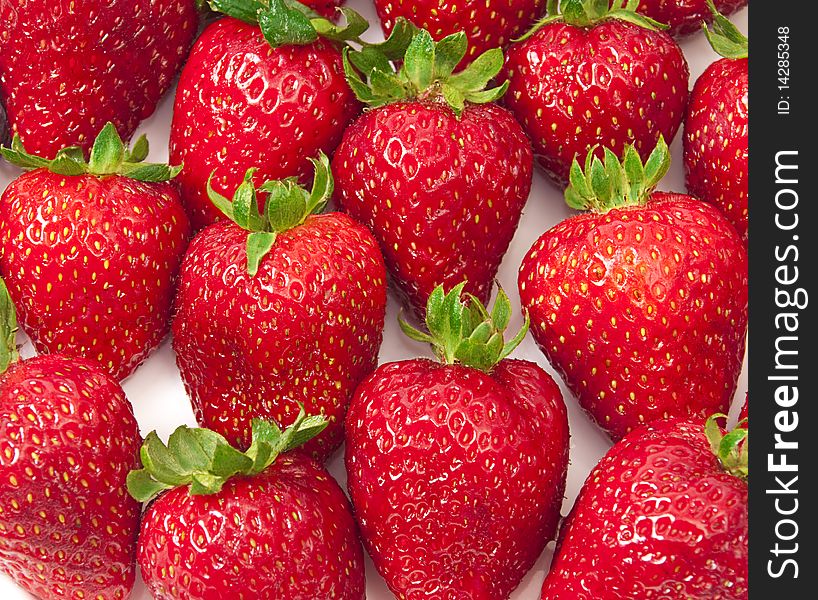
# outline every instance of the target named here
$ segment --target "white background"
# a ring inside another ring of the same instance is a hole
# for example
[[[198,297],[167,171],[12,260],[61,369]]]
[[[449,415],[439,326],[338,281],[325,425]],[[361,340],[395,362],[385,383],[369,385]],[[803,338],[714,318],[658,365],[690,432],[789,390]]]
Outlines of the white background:
[[[135,411],[143,436],[155,429],[164,440],[180,424],[196,425],[178,372],[168,339],[161,346],[123,385]],[[544,231],[573,213],[564,205],[561,192],[549,183],[537,172],[534,177],[533,187],[516,235],[500,268],[498,280],[511,298],[515,312],[509,330],[515,333],[521,324],[516,278],[519,266],[527,250]],[[607,437],[588,420],[552,369],[529,334],[511,357],[535,361],[549,371],[561,385],[568,409],[571,433],[570,463],[563,514],[567,514],[586,476],[610,446]],[[388,362],[429,354],[428,348],[404,337],[397,326],[398,303],[390,296],[380,362]],[[167,161],[167,145],[173,97],[172,91],[166,95],[153,116],[143,123],[137,133],[147,133],[151,146],[150,161]],[[718,58],[701,33],[681,42],[691,73],[691,85],[708,64]],[[552,542],[512,596],[513,600],[539,600],[541,585],[554,548]],[[673,166],[658,188],[670,191],[684,191],[680,132],[672,146]],[[367,557],[367,599],[372,600],[389,600],[393,597]],[[349,0],[348,5],[363,14],[373,25],[368,37],[373,40],[382,38],[371,0]],[[0,600],[22,600],[30,597],[0,574]],[[328,467],[341,484],[346,484],[341,450],[329,462]],[[0,191],[19,173],[18,169],[0,161]],[[735,415],[747,388],[746,361],[731,414]],[[730,18],[742,31],[747,32],[747,9]],[[138,580],[132,598],[136,600],[150,600],[150,594]],[[23,355],[32,355],[30,343],[25,343]]]

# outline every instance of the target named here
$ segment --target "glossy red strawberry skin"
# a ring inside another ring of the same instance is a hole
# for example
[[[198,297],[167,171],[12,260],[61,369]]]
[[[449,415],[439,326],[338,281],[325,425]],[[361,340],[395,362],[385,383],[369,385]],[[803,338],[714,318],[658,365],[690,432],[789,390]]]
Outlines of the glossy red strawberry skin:
[[[272,419],[284,427],[292,423],[299,412],[297,402],[303,403],[308,415],[324,413],[331,422],[327,429],[303,447],[315,456],[324,460],[343,440],[343,419],[355,386],[375,368],[382,335],[386,301],[386,273],[377,244],[366,228],[340,213],[309,217],[306,223],[279,235],[273,250],[263,259],[254,278],[247,275],[246,241],[248,233],[231,222],[218,222],[194,237],[182,266],[173,327],[173,342],[181,374],[199,423],[224,435],[230,442],[246,447],[250,440],[250,422],[253,417]]]
[[[545,13],[546,0],[466,0],[459,2],[448,0],[423,0],[410,2],[406,0],[375,0],[375,6],[384,32],[387,36],[392,30],[397,19],[401,17],[428,31],[436,41],[448,35],[464,31],[469,41],[467,53],[460,66],[465,66],[482,53],[493,48],[508,46],[512,40],[525,33],[532,24]]]
[[[334,19],[338,13],[337,8],[346,3],[346,0],[303,0],[301,3],[315,10],[319,14],[327,18]]]
[[[134,582],[136,546],[141,506],[125,492],[125,475],[137,465],[141,440],[132,410],[120,386],[94,363],[51,354],[12,364],[0,378],[0,556],[0,571],[10,576],[19,585],[39,598],[88,598],[127,599]]]
[[[598,156],[603,157],[602,147],[608,147],[620,156],[626,144],[633,144],[642,156],[650,153],[661,134],[669,144],[681,125],[687,103],[689,70],[681,49],[667,34],[618,20],[607,20],[587,29],[557,22],[544,26],[527,40],[513,44],[506,53],[506,75],[510,85],[504,100],[531,139],[536,158],[548,177],[562,185],[566,184],[571,163],[575,156],[585,157],[592,146],[599,145]]]
[[[532,151],[524,133],[508,111],[495,105],[469,105],[458,120],[453,111],[439,102],[401,102],[366,112],[348,128],[331,164],[336,178],[336,200],[348,214],[371,229],[378,240],[395,287],[417,314],[423,316],[428,297],[437,284],[447,289],[467,279],[466,291],[487,302],[497,270],[514,234],[530,190],[533,167]]]
[[[744,356],[748,299],[748,263],[744,243],[717,209],[688,196],[655,192],[646,206],[614,209],[604,214],[587,213],[571,217],[541,235],[522,262],[518,280],[522,305],[528,310],[533,337],[591,417],[616,440],[643,423],[670,416],[704,417],[729,410]]]
[[[676,600],[739,600],[748,598],[748,491],[746,482],[725,472],[711,451],[703,430],[703,421],[660,420],[629,434],[612,448],[588,477],[570,514],[561,527],[559,544],[542,592],[542,600],[628,600],[634,598]]]
[[[675,37],[680,37],[701,31],[703,21],[712,22],[712,14],[705,0],[641,0],[638,6],[637,11],[660,22],[669,26],[668,32]],[[718,12],[726,16],[732,14],[748,4],[748,0],[713,0]]]
[[[92,175],[62,176],[42,168],[25,173],[12,182],[0,198],[0,270],[18,311],[19,320],[40,354],[58,352],[97,361],[118,380],[127,376],[157,347],[169,330],[175,279],[189,236],[189,224],[176,189],[171,183],[146,183],[115,175],[100,178]]]
[[[685,120],[684,137],[684,160],[686,175],[686,183],[689,193],[719,207],[742,236],[746,238],[748,230],[748,141],[749,107],[748,59],[722,59],[711,64],[697,80],[691,93],[689,109]]]
[[[194,0],[85,0],[79,3],[72,0],[28,0],[0,2],[0,99],[4,100],[12,132],[18,132],[28,152],[51,158],[65,146],[78,145],[88,150],[105,122],[112,121],[123,138],[129,138],[141,120],[152,114],[159,100],[172,83],[196,35],[199,20]]]
[[[143,519],[139,542],[138,559],[142,575],[153,599],[220,600],[224,598],[265,598],[362,600],[366,597],[363,553],[348,501],[340,487],[317,462],[299,453],[278,457],[275,463],[260,475],[230,479],[218,494],[191,497],[187,487],[177,488],[163,494],[149,506]]]
[[[329,42],[320,40],[307,46],[287,45],[274,50],[265,41],[258,27],[230,18],[223,18],[210,25],[197,41],[179,79],[170,133],[170,158],[172,164],[185,164],[178,179],[183,199],[196,231],[222,217],[209,200],[206,191],[207,180],[215,170],[212,185],[215,190],[229,197],[241,182],[248,168],[257,167],[256,181],[311,175],[312,166],[308,159],[317,157],[320,150],[330,155],[340,140],[345,127],[360,111],[360,105],[346,83],[339,48]]]
[[[447,366],[421,359],[384,364],[358,387],[347,417],[346,462],[348,485],[365,546],[395,596],[407,599],[506,599],[555,533],[563,495],[568,457],[568,424],[558,385],[536,364],[517,360],[502,360],[490,374],[459,365]]]

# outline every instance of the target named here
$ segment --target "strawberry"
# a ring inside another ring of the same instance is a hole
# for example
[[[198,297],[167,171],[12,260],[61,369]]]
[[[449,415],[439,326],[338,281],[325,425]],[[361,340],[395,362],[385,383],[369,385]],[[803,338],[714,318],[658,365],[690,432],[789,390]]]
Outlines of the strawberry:
[[[316,600],[321,599],[362,600],[366,597],[363,554],[350,506],[341,488],[319,463],[301,453],[288,452],[321,431],[328,423],[323,417],[306,417],[302,409],[292,426],[283,432],[271,422],[253,420],[253,442],[246,453],[239,452],[217,433],[204,429],[177,428],[165,446],[154,433],[148,435],[142,448],[143,468],[128,475],[128,490],[142,502],[160,494],[145,511],[139,538],[138,559],[144,581],[154,600],[219,600],[225,598]]]
[[[515,38],[526,31],[545,12],[546,0],[466,0],[459,2],[452,0],[422,0],[411,2],[400,0],[375,0],[375,6],[385,34],[390,34],[399,18],[404,18],[430,33],[434,39],[438,40],[455,33],[464,32],[468,40],[468,50],[459,64],[464,67],[481,54],[493,48],[504,48]]]
[[[713,19],[707,3],[713,0],[641,0],[638,5],[638,12],[669,26],[668,32],[675,37],[682,37],[700,31],[703,21],[710,23]],[[749,0],[716,0],[715,5],[720,13],[727,15],[731,14],[746,6]],[[614,0],[614,4],[622,0]]]
[[[0,571],[36,597],[49,599],[90,598],[127,599],[134,583],[136,546],[140,514],[139,505],[126,494],[126,473],[136,466],[141,440],[132,410],[120,385],[94,363],[57,354],[19,361],[14,342],[15,320],[14,309],[4,283],[0,282],[0,482]]]
[[[333,19],[337,13],[340,5],[345,4],[346,0],[302,0],[302,4],[310,8],[320,15],[328,19]]]
[[[687,101],[689,70],[681,49],[666,33],[658,30],[659,24],[633,12],[635,0],[628,1],[628,8],[608,9],[597,0],[563,0],[559,14],[553,11],[507,51],[506,67],[509,89],[505,102],[530,136],[538,162],[548,177],[563,187],[567,182],[572,160],[577,156],[584,157],[591,148],[597,148],[597,156],[602,157],[602,147],[608,147],[619,155],[629,143],[645,154],[653,149],[660,135],[672,141],[682,121]]]
[[[377,244],[367,229],[342,213],[316,214],[332,195],[333,181],[325,155],[315,161],[316,175],[311,194],[290,179],[266,182],[260,189],[269,195],[263,216],[256,209],[257,196],[250,169],[230,202],[209,187],[210,196],[228,218],[210,226],[194,237],[182,264],[173,325],[173,344],[184,384],[190,396],[198,422],[224,435],[232,443],[244,447],[250,443],[250,423],[253,416],[273,420],[285,427],[293,422],[300,402],[313,414],[324,414],[331,422],[327,430],[305,447],[317,458],[326,458],[342,441],[344,416],[355,385],[375,368],[382,335],[386,302],[386,273]]]
[[[584,173],[575,160],[566,199],[571,208],[592,210],[561,222],[544,233],[532,246],[521,265],[518,281],[522,305],[529,313],[534,339],[592,418],[616,440],[638,425],[668,416],[701,416],[727,411],[736,388],[744,354],[748,304],[748,268],[746,246],[718,210],[689,196],[653,191],[669,167],[670,153],[662,138],[644,166],[632,145],[627,147],[622,163],[606,148],[604,163],[589,152]]]
[[[512,341],[504,344],[503,335],[510,318],[510,303],[501,289],[491,315],[473,295],[468,307],[461,302],[462,282],[445,295],[441,285],[430,296],[426,320],[430,334],[418,332],[401,320],[402,329],[414,339],[431,343],[441,362],[418,359],[383,364],[357,388],[347,416],[346,463],[348,486],[366,549],[394,594],[400,599],[507,599],[556,532],[567,470],[569,433],[566,411],[557,383],[535,363],[504,358],[524,339],[528,322]]]
[[[26,153],[19,136],[15,136],[10,148],[0,150],[7,161],[32,170],[14,179],[0,198],[0,271],[7,282],[24,327],[39,353],[57,352],[96,360],[118,380],[127,376],[158,346],[168,331],[175,278],[189,235],[189,225],[176,189],[169,181],[179,169],[142,162],[149,150],[144,136],[127,151],[113,125],[109,123],[103,128],[92,147],[90,161],[86,162],[79,147],[63,149],[53,161]]]
[[[281,0],[272,0],[267,7],[253,0],[212,0],[211,6],[229,15],[209,25],[198,39],[180,76],[174,107],[170,136],[170,159],[175,164],[184,164],[179,180],[183,200],[196,231],[222,217],[209,200],[206,189],[211,174],[213,188],[223,194],[236,189],[248,168],[258,168],[256,182],[293,176],[305,178],[309,173],[309,157],[334,150],[345,127],[360,111],[360,105],[345,81],[340,48],[334,39],[359,36],[368,25],[357,14],[347,10],[350,28],[337,28],[325,19],[309,18]]]
[[[725,58],[712,63],[697,80],[690,97],[690,103],[684,126],[684,160],[687,190],[693,195],[719,207],[743,237],[747,238],[748,224],[748,42],[746,37],[724,17],[716,13],[714,32],[705,29],[714,49]]]
[[[746,600],[748,593],[748,510],[747,459],[746,430],[739,428],[725,434],[711,417],[703,427],[700,420],[664,419],[629,433],[609,451],[586,479],[572,510],[561,527],[560,540],[542,591],[542,600],[620,600],[661,598],[665,600]]]
[[[103,124],[111,120],[125,139],[130,138],[140,121],[152,114],[164,92],[170,87],[192,43],[198,27],[198,15],[194,0],[55,0],[0,1],[0,103],[4,102],[12,131],[19,134],[28,151],[52,159],[61,148],[77,145],[87,152]]]
[[[346,64],[349,81],[359,98],[374,108],[366,112],[348,128],[333,160],[340,206],[355,219],[369,226],[380,243],[390,275],[399,292],[418,315],[422,315],[430,294],[438,283],[448,287],[466,279],[468,291],[485,303],[489,296],[495,275],[517,227],[531,184],[534,158],[524,133],[508,111],[491,103],[505,92],[505,87],[483,89],[502,67],[502,52],[494,49],[480,56],[467,69],[451,75],[466,50],[466,36],[460,32],[435,43],[427,31],[416,32],[405,52],[388,56],[392,61],[405,55],[401,69],[395,74],[385,57],[374,62],[369,54],[350,52]],[[355,67],[365,74],[366,84]]]

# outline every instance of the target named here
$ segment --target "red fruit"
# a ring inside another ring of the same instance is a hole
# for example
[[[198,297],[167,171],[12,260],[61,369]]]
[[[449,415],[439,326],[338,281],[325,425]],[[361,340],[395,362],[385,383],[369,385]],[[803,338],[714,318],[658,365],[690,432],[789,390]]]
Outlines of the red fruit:
[[[79,156],[62,153],[60,161],[47,162],[25,153],[18,139],[2,153],[7,159],[27,168],[47,165],[23,174],[11,183],[0,198],[0,271],[20,312],[20,320],[38,352],[81,356],[98,362],[117,380],[128,376],[158,346],[168,332],[175,279],[189,235],[189,225],[175,187],[167,182],[177,171],[166,166],[140,163],[148,147],[143,137],[123,160],[124,147],[112,124],[104,128],[93,148],[102,153],[87,163]]]
[[[221,214],[210,203],[206,189],[211,173],[213,188],[221,193],[231,192],[240,184],[247,168],[257,167],[256,182],[293,176],[306,177],[310,171],[309,158],[317,156],[320,151],[331,153],[339,142],[345,126],[360,112],[360,105],[345,82],[340,49],[334,42],[321,39],[305,45],[287,44],[274,48],[266,41],[259,27],[228,17],[211,24],[200,36],[180,76],[170,133],[170,158],[176,164],[184,164],[179,180],[183,200],[196,230],[220,218]]]
[[[670,26],[669,33],[675,37],[682,37],[700,31],[703,21],[710,23],[713,19],[711,12],[708,7],[707,0],[641,0],[636,11],[659,22]],[[732,14],[748,4],[748,0],[715,0],[715,5],[718,11],[725,15]]]
[[[119,384],[92,363],[55,354],[12,363],[0,376],[0,556],[0,571],[38,598],[89,598],[125,599],[134,584],[134,565],[140,508],[125,492],[125,475],[136,465],[141,438],[130,406]],[[0,343],[6,344],[2,366],[5,370],[14,351],[12,328],[5,327]],[[3,319],[6,326],[10,304],[3,286]]]
[[[427,320],[432,336],[409,331],[414,338],[432,340],[445,364],[419,359],[383,364],[357,388],[347,416],[346,463],[349,490],[366,548],[393,593],[399,598],[439,600],[461,598],[488,600],[507,598],[555,534],[564,490],[568,458],[568,421],[559,388],[547,373],[531,361],[501,360],[518,344],[525,332],[503,348],[502,335],[511,311],[502,291],[491,318],[473,300],[468,310],[460,303],[461,283],[444,298],[441,286],[432,294]],[[450,329],[448,341],[444,323],[469,318],[474,329]]]
[[[32,153],[51,158],[62,148],[77,145],[88,151],[104,123],[113,122],[124,138],[130,138],[140,121],[152,114],[160,98],[170,86],[190,47],[198,28],[198,14],[193,0],[101,0],[13,1],[0,2],[0,103],[4,102],[12,131],[19,134],[27,149]]]
[[[437,79],[431,78],[433,43],[426,31],[417,34],[407,52],[402,72],[406,74],[429,69],[428,89],[424,88],[421,74],[415,84],[416,93],[408,93],[405,101],[390,100],[386,105],[350,70],[351,81],[362,99],[377,107],[366,112],[348,128],[333,160],[339,205],[354,218],[368,226],[379,241],[390,275],[399,292],[418,315],[422,315],[431,291],[439,284],[449,287],[466,279],[468,292],[487,302],[497,270],[514,234],[530,190],[533,166],[532,151],[523,131],[508,111],[491,103],[447,104],[437,91],[458,81],[437,70]],[[460,34],[437,44],[438,57],[446,51],[446,42],[458,42],[465,51],[465,38]],[[482,88],[492,75],[487,73],[477,85],[469,81],[476,68],[462,72],[470,85]],[[496,50],[483,58],[494,61],[499,70],[503,56]],[[462,54],[454,54],[447,64],[453,66]],[[476,89],[472,98],[479,102]],[[502,94],[502,87],[492,94]]]
[[[349,399],[359,381],[375,368],[382,335],[386,301],[386,276],[382,257],[369,231],[342,213],[308,215],[303,196],[295,222],[283,223],[275,216],[288,212],[286,201],[307,194],[290,181],[265,183],[265,190],[280,194],[280,200],[268,203],[266,217],[256,216],[257,226],[224,221],[206,228],[193,239],[182,266],[173,327],[173,341],[179,367],[199,423],[223,434],[229,441],[245,448],[250,441],[250,419],[259,416],[287,426],[295,418],[299,401],[312,414],[324,414],[332,421],[326,432],[305,447],[318,458],[324,459],[342,442],[342,425]],[[325,203],[333,188],[325,155],[318,167],[313,197]],[[256,201],[249,175],[233,199],[243,207],[234,216],[251,211],[247,198]],[[248,245],[270,248],[269,253],[260,252]]]
[[[463,31],[467,35],[469,47],[465,57],[459,64],[464,67],[485,51],[498,47],[504,48],[514,39],[527,30],[546,11],[546,0],[466,0],[459,2],[448,0],[422,0],[411,2],[400,0],[375,0],[375,6],[385,34],[391,33],[398,18],[404,18],[430,33],[436,41],[449,35]]]
[[[254,422],[254,446],[246,455],[228,447],[224,439],[207,430],[180,428],[172,436],[166,448],[153,433],[142,448],[159,463],[128,476],[129,489],[140,500],[148,499],[163,489],[172,488],[151,503],[145,513],[139,539],[138,559],[145,584],[155,600],[219,600],[227,598],[314,600],[321,599],[362,600],[366,597],[363,552],[345,493],[320,464],[300,453],[278,454],[301,442],[281,443],[293,430],[283,433],[267,422]],[[327,423],[321,417],[305,419],[302,411],[294,428],[307,439]],[[212,451],[202,450],[203,438],[231,455],[229,462]],[[189,469],[179,459],[192,455],[205,467]],[[256,465],[263,452],[271,452],[271,456]],[[310,421],[313,432],[303,430]],[[170,473],[173,481],[162,479]]]
[[[747,39],[720,14],[716,22],[716,34],[707,33],[717,50],[729,56],[711,64],[697,80],[691,93],[689,109],[685,122],[684,141],[684,158],[688,191],[693,195],[719,207],[742,236],[746,238],[748,229],[748,74]],[[723,40],[734,42],[726,49]]]
[[[748,596],[748,496],[746,458],[735,446],[721,460],[711,449],[711,440],[720,440],[723,434],[711,420],[706,428],[698,421],[672,419],[659,421],[629,434],[611,449],[588,477],[571,512],[562,525],[557,551],[542,590],[542,600],[628,600],[636,598],[660,598],[668,600],[742,600]]]
[[[609,150],[605,160],[610,170],[595,158],[593,166],[586,164],[586,173],[595,172],[610,184],[628,176],[630,192],[596,199],[577,163],[566,196],[572,208],[593,207],[594,211],[569,218],[547,231],[536,241],[523,261],[519,275],[520,300],[530,316],[534,338],[592,418],[616,440],[639,425],[668,416],[702,417],[729,409],[741,368],[747,327],[748,279],[747,254],[742,240],[717,210],[688,196],[652,191],[670,164],[667,147],[662,140],[642,170],[642,179],[627,175]],[[639,157],[630,146],[623,163],[629,172],[641,170]]]
[[[332,19],[338,14],[337,8],[346,3],[346,0],[299,0],[303,4],[311,8],[325,18]]]
[[[689,71],[681,49],[666,33],[653,29],[649,22],[639,25],[616,18],[602,18],[587,25],[575,22],[564,15],[537,28],[523,41],[512,44],[507,53],[506,72],[510,86],[505,102],[529,135],[540,165],[552,180],[563,186],[567,183],[572,160],[577,156],[584,157],[591,148],[597,147],[597,156],[602,157],[602,147],[608,147],[620,156],[626,144],[632,144],[645,155],[654,148],[660,135],[672,141],[682,121],[687,100]]]

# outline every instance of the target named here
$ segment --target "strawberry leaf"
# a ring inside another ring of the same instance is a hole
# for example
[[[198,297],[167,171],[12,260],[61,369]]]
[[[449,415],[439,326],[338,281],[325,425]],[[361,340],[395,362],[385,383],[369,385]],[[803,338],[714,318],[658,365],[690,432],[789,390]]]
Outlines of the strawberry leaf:
[[[249,275],[253,277],[257,274],[260,262],[270,251],[274,245],[278,235],[274,232],[249,232],[246,243],[247,265],[247,270]]]
[[[97,175],[104,175],[117,173],[125,158],[125,147],[114,125],[109,121],[99,133],[91,149],[88,167],[88,172]]]
[[[172,433],[166,446],[153,431],[147,435],[140,452],[143,468],[131,471],[127,478],[127,487],[130,494],[136,499],[143,502],[148,501],[164,490],[187,485],[191,495],[216,494],[230,478],[239,474],[250,476],[260,473],[273,464],[281,453],[290,451],[302,445],[322,432],[329,423],[322,415],[306,416],[303,406],[299,406],[299,413],[294,423],[282,432],[276,424],[257,419],[252,420],[252,440],[250,448],[244,453],[231,446],[220,434],[207,429],[181,426]]]
[[[10,147],[0,147],[0,154],[13,164],[26,169],[45,168],[54,173],[66,176],[74,176],[89,174],[101,177],[113,175],[120,175],[143,182],[159,182],[171,180],[181,171],[181,166],[142,162],[147,156],[149,149],[148,141],[144,135],[137,140],[131,149],[126,148],[114,125],[109,122],[103,128],[93,144],[90,155],[90,160],[86,161],[82,151],[79,147],[66,147],[57,152],[54,159],[50,160],[27,153],[18,135],[14,136]]]
[[[212,203],[228,218],[248,232],[247,245],[248,272],[252,277],[257,273],[261,260],[270,252],[276,241],[278,234],[303,224],[309,215],[318,213],[324,209],[334,190],[334,180],[331,173],[329,159],[322,152],[317,159],[310,159],[316,169],[311,191],[307,192],[294,177],[268,181],[256,188],[253,181],[256,168],[248,168],[242,182],[235,191],[231,201],[217,192],[212,187],[213,172],[207,182],[207,193]],[[257,191],[262,192],[266,195],[263,213],[259,212]]]
[[[375,107],[403,100],[435,98],[443,100],[459,117],[468,102],[478,104],[496,101],[507,91],[508,81],[495,88],[484,89],[501,71],[504,61],[502,51],[498,48],[490,50],[477,57],[469,66],[457,73],[452,73],[466,54],[467,38],[462,32],[450,35],[435,43],[428,31],[414,28],[410,25],[398,28],[403,21],[399,20],[389,39],[381,45],[365,44],[359,51],[345,51],[344,67],[347,79],[357,98],[368,105]],[[400,68],[392,64],[402,61]],[[411,40],[407,43],[406,37],[411,34]]]
[[[208,3],[213,11],[218,12],[237,19],[249,24],[254,25],[258,23],[258,13],[266,7],[263,3],[256,0],[209,0]]]
[[[269,0],[269,5],[261,9],[258,13],[258,23],[264,37],[271,47],[276,48],[283,45],[306,45],[318,39],[318,35],[309,18],[302,12],[285,4],[284,0]]]
[[[604,163],[596,156],[597,146],[590,149],[586,157],[584,171],[575,156],[569,174],[569,185],[564,194],[566,202],[570,207],[579,210],[591,210],[604,213],[612,208],[647,204],[656,186],[670,168],[670,151],[661,135],[655,148],[644,165],[635,148],[629,145],[625,147],[621,162],[610,149],[604,148]]]
[[[747,58],[748,54],[749,46],[747,37],[728,19],[718,11],[712,0],[707,0],[708,6],[713,16],[713,30],[708,27],[706,22],[702,22],[702,27],[710,45],[719,55],[726,58],[735,59]]]
[[[510,354],[522,341],[528,330],[529,322],[527,316],[523,327],[510,342],[504,344],[504,333],[510,320],[510,302],[504,291],[500,288],[495,304],[490,313],[474,295],[467,294],[466,303],[461,300],[465,282],[459,284],[446,293],[441,285],[435,287],[427,303],[426,318],[427,334],[412,327],[399,316],[399,324],[406,335],[414,340],[431,344],[435,353],[442,362],[449,364],[458,363],[488,372],[501,360]]]
[[[0,374],[4,373],[12,363],[19,359],[19,355],[16,343],[16,334],[18,327],[15,308],[4,280],[0,277]]]

